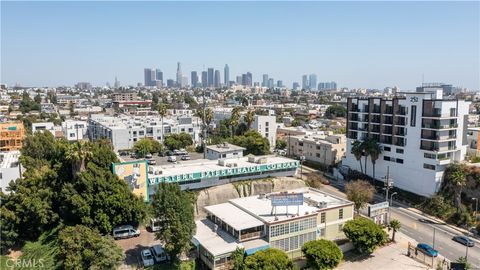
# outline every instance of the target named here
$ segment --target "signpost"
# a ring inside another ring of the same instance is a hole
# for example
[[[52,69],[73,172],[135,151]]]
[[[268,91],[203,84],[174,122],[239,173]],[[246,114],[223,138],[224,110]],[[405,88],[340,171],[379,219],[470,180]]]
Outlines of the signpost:
[[[289,193],[283,192],[285,193],[279,193],[270,195],[270,197],[272,208],[272,215],[274,211],[276,217],[276,207],[279,206],[286,206],[286,213],[288,216],[288,206],[297,206],[297,215],[299,212],[299,206],[304,204],[304,198],[303,193]]]

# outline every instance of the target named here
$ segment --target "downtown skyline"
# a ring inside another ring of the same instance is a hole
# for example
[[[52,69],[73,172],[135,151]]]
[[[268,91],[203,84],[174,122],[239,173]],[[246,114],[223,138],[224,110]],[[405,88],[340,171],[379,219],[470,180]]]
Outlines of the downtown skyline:
[[[9,85],[40,86],[72,85],[80,81],[87,81],[100,86],[117,78],[124,85],[135,85],[143,80],[142,70],[147,67],[162,69],[164,79],[176,79],[176,64],[181,61],[183,74],[190,77],[190,71],[196,71],[200,81],[202,72],[211,67],[221,72],[223,78],[225,64],[229,64],[229,79],[234,82],[236,76],[249,72],[253,73],[253,82],[262,82],[262,75],[267,74],[289,87],[294,82],[301,83],[303,74],[317,74],[317,81],[338,81],[339,87],[360,88],[381,88],[395,85],[403,89],[413,89],[423,82],[443,82],[475,90],[480,89],[479,46],[479,3],[426,2],[367,2],[304,2],[298,3],[240,2],[175,2],[81,2],[2,2],[2,37],[1,82]],[[148,35],[149,25],[159,25],[159,35]],[[127,14],[131,20],[122,20]],[[235,10],[236,17],[228,10]],[[266,9],[271,12],[262,13]]]

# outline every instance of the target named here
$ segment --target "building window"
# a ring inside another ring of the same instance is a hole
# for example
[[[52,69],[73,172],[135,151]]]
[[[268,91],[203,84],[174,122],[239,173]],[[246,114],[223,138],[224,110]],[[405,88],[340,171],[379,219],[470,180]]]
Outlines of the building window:
[[[339,209],[339,219],[343,219],[343,208],[341,209]]]
[[[435,154],[425,153],[424,154],[424,158],[432,159],[436,159],[436,158]]]
[[[343,224],[339,224],[338,227],[338,232],[342,232],[343,230]]]
[[[412,105],[411,108],[411,114],[410,125],[413,127],[415,127],[416,123],[416,105]]]
[[[325,223],[326,221],[326,214],[327,213],[323,212],[321,214],[321,223]]]
[[[269,122],[267,122],[264,124],[268,127],[269,126]]]
[[[403,154],[404,153],[404,149],[397,148],[396,151],[396,153]]]
[[[386,161],[390,161],[391,160],[389,156],[385,156],[382,158]]]
[[[403,159],[396,159],[396,162],[402,164],[403,164]]]
[[[325,228],[321,228],[320,231],[320,235],[321,237],[325,237]]]
[[[385,147],[384,145],[383,150],[389,152],[391,151],[391,148],[386,146]]]
[[[423,168],[431,170],[435,170],[436,166],[435,168],[435,165],[428,164],[424,163],[423,166]]]
[[[316,153],[316,157],[319,158],[320,158],[320,154],[318,153]]]

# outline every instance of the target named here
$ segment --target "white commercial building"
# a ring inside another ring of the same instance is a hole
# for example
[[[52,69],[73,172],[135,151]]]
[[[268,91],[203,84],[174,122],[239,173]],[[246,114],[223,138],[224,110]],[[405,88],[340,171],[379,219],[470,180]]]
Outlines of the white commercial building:
[[[272,115],[267,116],[263,115],[256,115],[254,121],[252,125],[252,129],[255,130],[260,133],[263,137],[267,138],[270,144],[270,150],[271,150],[275,149],[276,143],[276,135],[277,131],[276,116]]]
[[[347,139],[346,156],[342,163],[355,170],[361,171],[359,162],[351,152],[353,142],[357,140],[361,141],[367,138],[373,138],[381,144],[383,151],[376,162],[375,171],[375,178],[381,181],[389,169],[390,177],[393,178],[394,186],[424,196],[431,196],[440,188],[444,172],[447,165],[456,161],[462,161],[465,157],[467,145],[467,126],[469,102],[456,99],[442,99],[442,92],[439,90],[431,92],[404,92],[392,99],[374,98],[348,98]],[[367,175],[372,176],[373,168],[370,156],[367,162]],[[362,156],[362,166],[365,166],[365,160]]]
[[[91,140],[95,140],[104,138],[111,141],[115,151],[121,150],[132,149],[135,142],[143,138],[151,138],[159,141],[163,141],[162,135],[164,137],[170,134],[175,134],[184,132],[191,135],[194,142],[198,143],[200,140],[199,136],[201,131],[201,125],[194,121],[194,118],[189,116],[171,117],[164,117],[163,122],[163,133],[162,130],[162,122],[160,116],[137,116],[121,115],[116,117],[99,114],[101,115],[92,115],[89,120],[88,131],[88,135]]]
[[[237,158],[243,157],[243,151],[246,150],[245,148],[235,145],[227,143],[221,143],[223,144],[213,145],[207,146],[207,159],[212,160],[224,159]]]

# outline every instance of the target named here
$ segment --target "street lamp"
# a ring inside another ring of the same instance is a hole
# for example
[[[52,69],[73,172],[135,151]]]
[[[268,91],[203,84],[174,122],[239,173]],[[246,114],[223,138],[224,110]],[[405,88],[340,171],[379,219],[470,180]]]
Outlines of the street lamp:
[[[388,216],[390,222],[391,220],[391,210],[393,198],[394,195],[397,195],[397,192],[393,192],[390,196],[390,203],[388,209]]]

